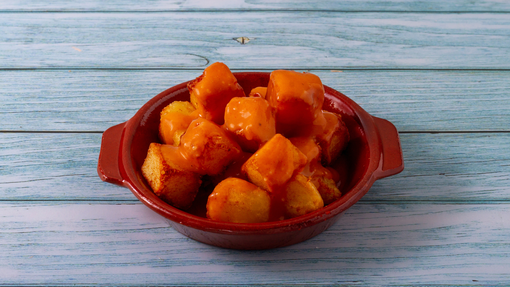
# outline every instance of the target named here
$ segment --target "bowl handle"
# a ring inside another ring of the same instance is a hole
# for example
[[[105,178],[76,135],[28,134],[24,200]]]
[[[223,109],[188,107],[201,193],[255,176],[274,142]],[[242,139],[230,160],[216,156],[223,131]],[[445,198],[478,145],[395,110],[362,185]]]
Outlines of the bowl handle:
[[[103,181],[119,185],[123,185],[124,180],[123,179],[119,167],[120,150],[125,123],[122,123],[109,128],[103,133],[101,144],[99,157],[97,170],[99,176]]]
[[[382,148],[381,153],[381,160],[380,165],[378,169],[375,174],[378,179],[390,176],[396,174],[400,173],[404,168],[403,156],[398,132],[395,126],[390,122],[384,119],[373,117],[374,122],[379,134],[380,139]]]

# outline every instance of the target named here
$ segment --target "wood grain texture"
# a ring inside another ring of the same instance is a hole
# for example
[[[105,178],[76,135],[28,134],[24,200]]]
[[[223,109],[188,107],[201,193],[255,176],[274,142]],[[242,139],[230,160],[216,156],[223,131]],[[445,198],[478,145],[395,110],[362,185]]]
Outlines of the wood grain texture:
[[[346,69],[510,69],[510,17],[506,14],[474,13],[463,14],[455,13],[346,13],[324,12],[266,12],[176,13],[3,13],[0,19],[0,69],[41,68],[201,68],[214,61],[225,61],[231,68],[244,69],[311,68]],[[234,39],[242,36],[251,38],[247,44],[241,44]]]
[[[377,181],[363,200],[367,201],[406,202],[410,201],[439,202],[447,201],[458,202],[510,202],[510,134],[471,134],[402,134],[401,139],[405,165],[405,169],[401,174]],[[69,200],[89,201],[119,200],[138,201],[128,189],[99,181],[96,170],[101,138],[100,134],[0,134],[0,200],[21,200],[25,201],[50,200],[56,201]]]
[[[136,200],[133,194],[127,189],[102,182],[97,175],[97,164],[101,139],[101,134],[0,134],[0,199],[7,200],[80,200],[86,199],[95,200],[121,199]]]
[[[325,84],[346,94],[372,115],[390,120],[401,132],[420,131],[510,131],[510,72],[456,71],[338,71],[313,70]],[[202,73],[200,69],[188,71],[75,71],[0,71],[0,101],[2,105],[0,112],[1,131],[94,131],[101,132],[112,126],[125,121],[132,117],[141,106],[154,96],[172,86],[195,78]]]
[[[224,1],[190,0],[186,1],[176,0],[162,0],[145,3],[138,1],[100,1],[96,0],[90,1],[70,1],[60,0],[54,1],[15,0],[0,2],[0,11],[157,11],[176,11],[217,10],[221,11],[229,10],[324,10],[349,11],[353,12],[362,11],[388,11],[417,12],[433,11],[448,12],[469,12],[474,11],[497,12],[510,12],[510,4],[505,1],[492,0],[478,1],[461,0],[443,1],[436,0],[426,1],[403,0],[399,1],[385,1],[369,0],[359,1],[355,0],[337,1],[330,0],[326,1],[292,0],[279,1],[265,0],[236,0]]]
[[[472,200],[477,201],[510,200],[510,138],[510,133],[500,134],[478,134],[468,133],[466,134],[407,134],[401,135],[401,139],[405,165],[405,169],[401,174],[378,181],[366,196],[366,200],[388,201],[397,200],[417,200],[426,202],[433,201],[457,201]]]
[[[0,2],[0,285],[209,285],[385,285],[507,286],[510,281],[510,31],[510,1],[497,0],[455,0],[449,1],[377,0],[315,1],[231,0],[223,1],[189,0],[113,1],[16,0]],[[129,119],[147,100],[167,88],[198,76],[206,65],[219,60],[236,70],[302,69],[317,73],[324,83],[348,95],[372,115],[391,120],[400,131],[406,169],[400,175],[378,180],[366,195],[326,232],[301,244],[274,250],[246,252],[215,248],[190,240],[169,227],[169,223],[139,202],[128,189],[99,181],[96,170],[102,130]],[[239,37],[250,38],[244,45],[234,40]]]
[[[510,255],[510,243],[508,235],[510,231],[510,210],[508,204],[484,205],[416,204],[356,204],[333,226],[322,234],[301,244],[275,250],[246,252],[221,249],[201,244],[182,236],[169,227],[167,222],[141,204],[89,203],[0,203],[1,241],[0,281],[5,284],[126,284],[130,285],[153,284],[338,284],[381,285],[392,284],[452,284],[457,285],[478,284],[491,285],[508,283],[510,267],[507,263]]]

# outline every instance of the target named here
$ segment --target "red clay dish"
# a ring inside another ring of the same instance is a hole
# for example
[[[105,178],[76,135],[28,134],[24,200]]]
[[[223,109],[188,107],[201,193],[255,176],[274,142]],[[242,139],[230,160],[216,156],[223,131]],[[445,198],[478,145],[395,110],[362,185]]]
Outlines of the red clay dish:
[[[166,105],[176,100],[190,100],[186,82],[166,90],[150,100],[128,121],[112,127],[104,132],[102,140],[98,164],[98,174],[102,180],[129,188],[138,199],[150,208],[167,219],[173,228],[188,237],[204,243],[224,248],[241,249],[268,249],[286,246],[298,243],[318,235],[336,222],[344,212],[364,196],[376,180],[399,173],[404,169],[403,158],[398,133],[394,125],[386,120],[371,116],[352,100],[341,93],[325,86],[325,101],[323,109],[341,114],[349,130],[351,137],[349,145],[334,167],[341,174],[346,174],[341,183],[340,188],[344,195],[338,200],[314,212],[287,220],[263,223],[244,224],[213,221],[206,218],[204,208],[207,195],[198,196],[196,205],[187,212],[174,208],[157,197],[151,190],[141,173],[141,166],[145,158],[150,142],[158,142],[158,131],[160,112]],[[259,72],[233,73],[247,94],[255,87],[268,85],[269,73]]]

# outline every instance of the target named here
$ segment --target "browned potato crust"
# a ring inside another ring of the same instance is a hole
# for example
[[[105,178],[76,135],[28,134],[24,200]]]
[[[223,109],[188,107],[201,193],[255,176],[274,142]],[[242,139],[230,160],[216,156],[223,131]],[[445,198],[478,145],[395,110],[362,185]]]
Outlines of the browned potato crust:
[[[146,158],[142,166],[142,173],[148,182],[154,193],[166,202],[180,209],[186,209],[190,207],[198,191],[201,184],[201,180],[199,175],[195,173],[183,170],[170,161],[165,160],[161,151],[161,144],[156,143],[152,143],[149,148]]]
[[[300,173],[308,177],[318,190],[325,204],[329,204],[342,196],[341,192],[337,187],[330,170],[324,167],[321,162],[322,149],[320,147],[311,137],[297,137],[288,139],[307,156],[307,163],[304,170]]]
[[[285,190],[286,194],[284,206],[285,208],[285,215],[290,218],[298,216],[303,215],[316,210],[323,207],[324,205],[323,199],[313,183],[309,179],[302,175],[298,174],[292,179],[287,183]]]
[[[270,205],[271,199],[269,195],[266,191],[259,188],[253,184],[238,178],[227,178],[218,184],[209,197],[207,203],[207,217],[211,219],[228,222],[249,223],[265,222],[269,220],[270,212]]]
[[[340,198],[342,195],[341,191],[338,189],[334,180],[330,178],[318,176],[312,176],[310,179],[314,184],[319,192],[323,200],[325,205],[329,204]]]
[[[214,175],[220,174],[224,169],[238,157],[242,151],[240,146],[233,140],[229,136],[226,131],[214,123],[201,117],[191,122],[186,132],[181,139],[181,148],[193,170],[201,174]]]
[[[273,190],[282,186],[297,173],[302,170],[305,165],[307,160],[306,156],[287,139],[280,134],[277,134],[264,145],[246,161],[242,168],[245,173],[251,182],[261,188],[271,192]]]

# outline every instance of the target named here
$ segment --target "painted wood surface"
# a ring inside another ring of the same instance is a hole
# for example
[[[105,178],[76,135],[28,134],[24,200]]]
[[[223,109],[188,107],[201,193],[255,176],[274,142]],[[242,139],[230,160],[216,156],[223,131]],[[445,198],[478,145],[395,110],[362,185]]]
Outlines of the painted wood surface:
[[[357,204],[343,216],[339,222],[320,235],[298,245],[274,250],[249,252],[228,250],[210,247],[186,238],[168,227],[168,223],[141,204],[89,203],[16,203],[2,202],[0,206],[0,218],[3,224],[0,234],[3,259],[0,263],[0,281],[5,284],[15,283],[28,284],[70,284],[78,282],[86,284],[126,284],[130,285],[149,284],[239,284],[247,282],[258,284],[395,284],[399,285],[414,284],[497,284],[509,281],[510,229],[510,210],[508,204],[362,204]]]
[[[337,71],[312,70],[322,79],[323,83],[346,94],[372,115],[390,120],[400,132],[451,131],[510,131],[510,71],[500,71]],[[0,101],[2,105],[0,112],[1,131],[92,131],[101,132],[112,126],[125,121],[132,117],[140,107],[152,97],[172,86],[195,78],[201,74],[201,70],[169,71],[149,71],[145,70],[107,71],[57,70],[59,71],[0,71]]]
[[[510,92],[510,2],[496,0],[400,1],[274,1],[270,0],[188,1],[163,0],[151,1],[51,1],[16,0],[0,2],[0,285],[212,285],[309,285],[420,285],[431,284],[507,286],[510,282]],[[324,83],[348,95],[371,114],[390,120],[399,128],[406,169],[399,175],[377,181],[367,195],[326,232],[306,242],[281,249],[247,252],[214,248],[189,239],[171,229],[166,221],[141,204],[128,189],[101,182],[95,170],[103,130],[128,119],[149,99],[170,86],[197,77],[206,65],[221,60],[235,70],[303,69],[319,74]],[[244,45],[234,40],[242,36],[250,38]]]
[[[211,62],[222,61],[234,69],[307,69],[311,68],[336,69],[510,69],[510,15],[503,13],[347,13],[323,12],[269,12],[172,13],[3,13],[0,22],[0,69],[65,68],[203,68]],[[234,39],[245,36],[252,40],[243,45]]]
[[[405,169],[401,174],[377,181],[368,194],[364,197],[363,201],[392,202],[438,201],[443,202],[510,202],[510,133],[419,134],[401,134],[401,140],[405,163]],[[134,195],[127,189],[101,182],[96,171],[101,138],[101,134],[58,134],[9,133],[0,135],[0,173],[0,200],[9,201],[15,200],[28,201],[40,200],[47,201],[64,201],[68,200],[91,201],[117,200],[136,201]]]
[[[404,0],[399,1],[355,0],[338,1],[330,0],[326,1],[292,0],[277,1],[267,0],[232,0],[224,1],[190,0],[186,1],[176,0],[167,0],[151,1],[147,3],[140,1],[121,1],[117,0],[111,1],[81,1],[75,0],[71,1],[59,0],[54,1],[20,0],[0,1],[0,11],[128,11],[149,11],[153,12],[166,11],[184,11],[249,10],[299,10],[310,10],[314,11],[321,10],[332,11],[330,10],[352,12],[367,11],[434,12],[494,12],[498,13],[510,11],[510,5],[507,1],[495,0],[476,1],[462,0],[443,1],[437,0],[424,1]]]

